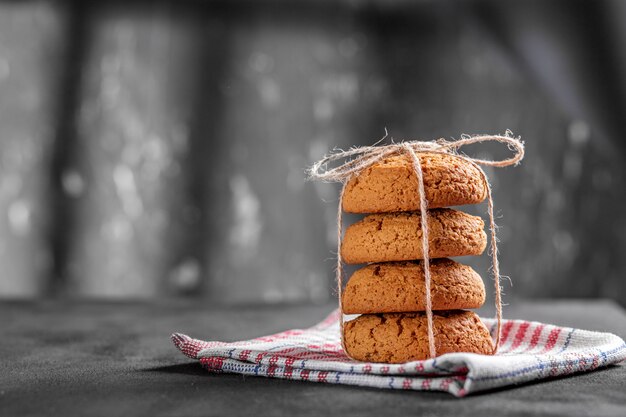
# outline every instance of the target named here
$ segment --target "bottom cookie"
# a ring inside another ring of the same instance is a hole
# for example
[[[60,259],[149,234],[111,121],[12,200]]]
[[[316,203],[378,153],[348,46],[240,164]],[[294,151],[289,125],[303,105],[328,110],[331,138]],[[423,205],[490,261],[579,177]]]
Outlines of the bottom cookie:
[[[425,313],[389,313],[385,314],[364,314],[344,324],[345,347],[349,356],[357,360],[370,362],[397,363],[428,359],[429,355],[427,321]],[[468,352],[482,354],[491,354],[493,346],[489,331],[476,314],[469,311],[456,310],[438,312],[433,315],[434,336],[437,356],[453,352]]]

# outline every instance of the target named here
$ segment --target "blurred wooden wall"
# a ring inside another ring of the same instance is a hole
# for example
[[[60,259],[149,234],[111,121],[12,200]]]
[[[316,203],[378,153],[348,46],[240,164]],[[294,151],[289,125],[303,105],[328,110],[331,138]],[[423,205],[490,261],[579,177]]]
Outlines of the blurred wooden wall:
[[[84,4],[80,2],[28,1],[0,3],[0,263],[0,297],[52,296],[134,298],[175,295],[202,295],[217,303],[323,301],[331,298],[337,186],[304,182],[304,169],[331,148],[372,143],[382,136],[385,126],[396,139],[430,139],[511,129],[527,142],[527,157],[520,167],[488,172],[493,183],[499,219],[503,270],[516,285],[504,289],[509,296],[608,296],[625,303],[626,202],[622,139],[600,134],[597,126],[565,107],[470,10],[446,1],[404,5],[267,1],[258,6],[242,2],[148,2]],[[488,283],[487,256],[462,260],[475,266]],[[467,150],[480,156],[501,157],[502,150],[488,146]],[[474,213],[484,213],[485,206],[464,208]]]

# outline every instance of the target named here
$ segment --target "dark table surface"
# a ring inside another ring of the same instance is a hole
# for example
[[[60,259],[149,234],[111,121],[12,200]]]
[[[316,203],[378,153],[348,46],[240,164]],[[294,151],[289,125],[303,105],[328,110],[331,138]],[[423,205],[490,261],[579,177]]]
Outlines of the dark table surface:
[[[457,399],[449,394],[394,391],[223,374],[209,374],[197,363],[181,355],[169,341],[170,332],[179,331],[200,338],[225,341],[250,338],[291,328],[306,327],[324,318],[333,306],[301,306],[213,307],[205,303],[176,301],[141,303],[48,302],[0,303],[0,416],[37,415],[259,415],[340,415],[379,416],[402,415],[526,415],[530,413],[567,416],[588,415],[626,416],[626,365],[617,365],[590,373]],[[506,310],[506,318],[523,318],[600,331],[610,331],[626,339],[626,312],[615,304],[607,301],[542,301],[517,303]]]

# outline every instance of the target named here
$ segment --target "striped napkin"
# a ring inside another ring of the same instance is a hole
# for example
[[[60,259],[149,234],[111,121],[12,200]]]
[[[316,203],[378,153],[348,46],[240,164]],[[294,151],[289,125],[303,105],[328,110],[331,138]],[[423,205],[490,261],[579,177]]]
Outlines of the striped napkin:
[[[448,353],[433,359],[396,364],[387,364],[358,362],[346,356],[341,347],[339,335],[338,311],[334,311],[325,320],[308,329],[295,329],[259,338],[231,343],[199,340],[177,333],[172,335],[172,341],[186,356],[198,360],[209,372],[230,373],[317,382],[422,391],[444,391],[460,397],[476,392],[587,371],[623,361],[626,357],[626,343],[616,335],[519,320],[503,320],[501,347],[497,355],[489,356],[467,353]],[[494,333],[495,319],[481,319]]]

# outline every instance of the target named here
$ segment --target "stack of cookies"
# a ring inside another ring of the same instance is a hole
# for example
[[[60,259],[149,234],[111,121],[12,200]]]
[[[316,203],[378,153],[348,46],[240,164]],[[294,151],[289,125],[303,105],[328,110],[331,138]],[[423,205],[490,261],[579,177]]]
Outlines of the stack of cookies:
[[[346,229],[341,248],[342,259],[349,264],[369,264],[353,273],[346,286],[342,300],[343,314],[360,314],[356,319],[346,322],[344,328],[344,343],[348,354],[358,360],[375,362],[396,363],[427,359],[429,352],[425,296],[426,292],[423,263],[422,234],[418,185],[412,162],[408,156],[398,155],[386,159],[367,168],[346,185],[341,206],[345,212],[370,214]],[[446,207],[479,203],[487,197],[487,186],[478,168],[466,160],[448,154],[434,153],[419,153],[428,205],[429,250],[434,337],[437,355],[453,352],[491,353],[493,348],[489,331],[476,314],[465,309],[479,308],[485,302],[485,289],[481,277],[471,268],[447,258],[483,254],[486,244],[483,219]]]

